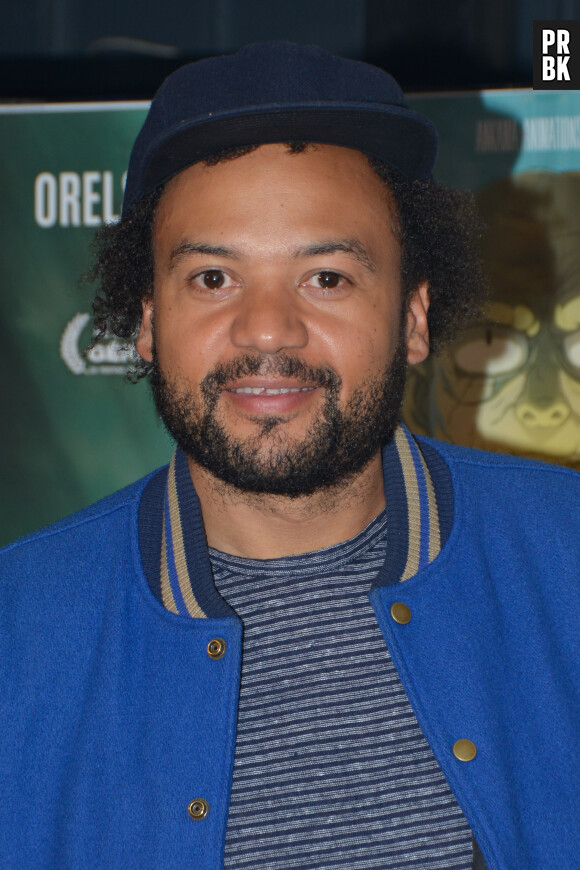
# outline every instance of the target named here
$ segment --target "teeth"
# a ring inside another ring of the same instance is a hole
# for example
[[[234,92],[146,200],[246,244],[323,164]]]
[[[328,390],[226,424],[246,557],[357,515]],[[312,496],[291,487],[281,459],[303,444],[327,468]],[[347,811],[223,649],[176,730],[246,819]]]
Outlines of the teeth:
[[[294,393],[313,390],[313,387],[297,388],[271,388],[249,387],[230,390],[232,392],[240,394],[257,395],[282,395],[290,393]]]

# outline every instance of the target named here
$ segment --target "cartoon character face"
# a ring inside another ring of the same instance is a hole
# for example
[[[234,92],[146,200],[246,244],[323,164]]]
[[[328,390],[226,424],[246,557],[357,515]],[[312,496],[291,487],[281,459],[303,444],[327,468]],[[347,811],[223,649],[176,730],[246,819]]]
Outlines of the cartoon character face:
[[[465,334],[413,382],[405,407],[412,422],[419,422],[420,428],[442,439],[476,447],[514,453],[572,465],[580,465],[580,253],[580,173],[530,172],[493,184],[477,196],[488,227],[483,253],[491,281],[491,300],[485,321]],[[413,409],[423,402],[423,411]]]

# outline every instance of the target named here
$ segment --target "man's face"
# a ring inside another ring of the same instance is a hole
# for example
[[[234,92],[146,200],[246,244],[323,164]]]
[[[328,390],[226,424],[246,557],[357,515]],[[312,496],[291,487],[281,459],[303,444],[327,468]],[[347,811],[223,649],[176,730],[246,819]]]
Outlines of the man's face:
[[[152,381],[157,404],[170,431],[193,460],[216,476],[243,489],[297,495],[334,483],[360,470],[377,453],[388,434],[401,402],[406,361],[418,362],[427,354],[426,288],[419,288],[410,301],[409,316],[401,321],[400,250],[392,228],[393,216],[387,190],[360,153],[333,146],[316,146],[294,155],[283,145],[267,145],[247,155],[209,167],[199,163],[181,173],[168,184],[158,206],[154,235],[155,280],[153,298],[146,300],[137,347],[143,358],[157,362]]]

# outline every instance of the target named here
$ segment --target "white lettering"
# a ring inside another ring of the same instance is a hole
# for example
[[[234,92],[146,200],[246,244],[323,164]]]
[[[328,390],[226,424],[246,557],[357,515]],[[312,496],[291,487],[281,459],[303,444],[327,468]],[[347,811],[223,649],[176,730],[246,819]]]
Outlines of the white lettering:
[[[555,44],[556,35],[554,30],[546,29],[542,29],[542,54],[547,54],[550,46]]]
[[[557,30],[557,54],[571,54],[568,46],[570,37],[569,31],[561,29]]]
[[[103,171],[102,184],[103,192],[102,196],[103,208],[103,223],[116,223],[119,219],[119,215],[114,212],[114,188],[113,173],[110,171]]]
[[[79,175],[74,172],[62,172],[59,176],[59,224],[64,227],[73,226],[77,227],[81,225],[81,181]]]
[[[569,56],[563,57],[558,55],[557,60],[557,80],[560,81],[565,80],[570,82],[570,75],[567,66],[569,60]]]
[[[527,118],[523,118],[523,141],[522,150],[526,152],[535,151],[580,151],[580,115],[562,116]]]
[[[43,228],[48,228],[58,225],[62,227],[96,227],[104,223],[116,223],[120,216],[115,211],[115,191],[116,185],[113,171],[107,170],[101,172],[92,170],[81,173],[70,171],[63,171],[57,175],[50,172],[42,172],[35,178],[34,189],[34,214],[36,223]],[[123,192],[127,173],[123,173],[118,182]]]
[[[55,225],[57,218],[57,182],[55,176],[49,172],[42,172],[36,177],[34,187],[34,210],[35,220],[38,225],[43,228],[49,228]]]
[[[82,204],[83,226],[99,226],[101,223],[101,215],[94,212],[94,206],[98,205],[101,201],[101,194],[95,190],[95,185],[99,184],[101,180],[101,173],[93,171],[87,171],[82,173]]]
[[[550,81],[554,80],[556,75],[555,64],[555,58],[546,54],[542,59],[542,81]]]

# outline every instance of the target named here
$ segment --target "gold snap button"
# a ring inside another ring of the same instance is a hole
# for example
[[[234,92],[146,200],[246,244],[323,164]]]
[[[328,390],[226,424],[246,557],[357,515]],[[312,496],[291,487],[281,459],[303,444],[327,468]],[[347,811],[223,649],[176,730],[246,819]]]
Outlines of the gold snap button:
[[[411,620],[412,615],[409,607],[405,604],[401,602],[395,602],[391,605],[390,612],[393,620],[399,624],[408,624]]]
[[[188,813],[191,819],[196,820],[202,820],[208,815],[209,809],[209,804],[204,798],[195,798],[188,806]]]
[[[207,652],[210,658],[216,660],[221,658],[225,654],[226,648],[226,643],[224,639],[220,638],[214,638],[208,643],[207,648]]]
[[[477,753],[477,749],[475,745],[471,740],[465,739],[458,739],[453,746],[453,754],[459,761],[468,762],[474,759]]]

